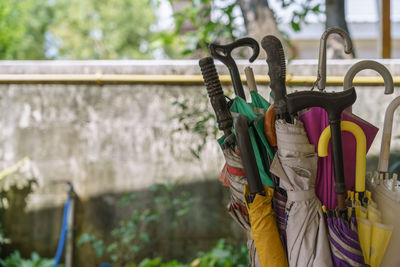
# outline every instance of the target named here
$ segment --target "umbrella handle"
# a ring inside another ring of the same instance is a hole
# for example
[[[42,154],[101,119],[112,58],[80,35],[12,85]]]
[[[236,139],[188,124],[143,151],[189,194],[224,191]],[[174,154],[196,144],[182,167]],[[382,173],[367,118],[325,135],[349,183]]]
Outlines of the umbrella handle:
[[[399,107],[400,103],[400,96],[398,96],[391,102],[386,110],[385,115],[383,132],[382,137],[380,154],[378,166],[378,171],[381,172],[388,172],[388,168],[390,153],[390,148],[392,132],[393,120],[394,113],[397,108]]]
[[[384,94],[392,94],[394,91],[394,85],[393,78],[389,70],[382,64],[378,62],[371,60],[364,60],[356,63],[349,68],[346,73],[344,78],[343,89],[345,90],[352,87],[353,83],[353,80],[357,73],[358,73],[362,70],[369,69],[374,70],[380,74],[384,80],[385,89]]]
[[[225,99],[220,81],[214,63],[213,59],[210,57],[207,57],[200,59],[199,64],[207,90],[209,98],[216,115],[219,130],[223,131],[225,136],[227,139],[225,144],[229,145],[234,140],[230,140],[227,138],[232,138],[232,133],[231,131],[233,123],[233,119]]]
[[[331,28],[328,28],[322,35],[320,40],[319,57],[318,65],[317,84],[319,90],[324,90],[326,86],[326,68],[327,62],[326,53],[327,55],[326,49],[328,36],[333,33],[339,34],[344,40],[345,42],[345,53],[349,55],[352,51],[352,43],[350,38],[347,32],[340,28],[334,27]]]
[[[286,65],[284,51],[281,43],[279,39],[273,35],[269,35],[262,38],[261,45],[267,54],[268,74],[270,78],[270,83],[269,85],[273,93],[274,97],[274,107],[275,113],[279,119],[284,119],[290,123],[291,119],[287,111],[287,106],[286,97],[287,93],[286,88]]]
[[[365,184],[366,162],[366,138],[365,134],[361,128],[356,124],[352,122],[348,121],[341,121],[341,131],[347,131],[352,133],[356,140],[356,192],[365,192]],[[331,130],[329,126],[324,129],[324,130],[321,134],[318,143],[318,157],[324,157],[328,156],[328,147],[329,141],[331,137]]]
[[[250,66],[248,66],[244,68],[247,83],[250,92],[258,92],[257,87],[253,70]]]
[[[275,126],[276,116],[274,112],[274,105],[272,104],[265,113],[264,120],[264,131],[267,138],[268,143],[273,147],[275,147],[277,146],[277,142],[276,131]]]
[[[259,53],[259,46],[256,40],[247,36],[246,38],[242,38],[235,41],[229,44],[223,45],[219,45],[214,43],[209,45],[209,49],[212,57],[218,59],[228,67],[231,77],[236,96],[237,95],[245,100],[245,96],[240,76],[237,65],[232,57],[231,53],[235,48],[244,47],[246,46],[252,48],[253,53],[249,60],[251,63],[258,57]]]
[[[255,194],[261,194],[265,195],[265,191],[261,180],[252,145],[249,133],[249,128],[247,118],[244,114],[238,114],[234,121],[235,128],[237,141],[239,148],[240,154],[247,179],[251,195],[255,197]]]

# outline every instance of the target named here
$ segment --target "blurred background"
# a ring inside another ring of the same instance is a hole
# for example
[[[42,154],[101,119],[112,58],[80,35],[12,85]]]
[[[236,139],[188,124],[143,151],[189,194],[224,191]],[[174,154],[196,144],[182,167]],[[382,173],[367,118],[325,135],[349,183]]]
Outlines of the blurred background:
[[[354,113],[381,128],[386,107],[399,94],[400,72],[400,0],[161,0],[0,0],[0,168],[0,266],[21,266],[23,262],[37,263],[41,266],[53,266],[62,229],[65,204],[69,202],[67,216],[73,234],[66,237],[66,247],[59,261],[67,266],[100,266],[101,262],[120,266],[247,266],[246,236],[225,211],[230,192],[218,181],[225,160],[215,139],[220,135],[200,74],[198,59],[209,55],[207,45],[213,42],[226,43],[248,35],[260,41],[264,35],[274,34],[283,42],[288,64],[288,77],[300,77],[300,83],[288,82],[288,91],[310,89],[317,74],[319,39],[326,28],[337,26],[348,31],[353,42],[355,52],[345,55],[341,39],[333,35],[328,42],[328,76],[343,77],[350,66],[361,59],[374,59],[384,64],[394,76],[395,90],[394,95],[384,95],[381,83],[365,83],[357,88],[357,101],[353,109]],[[369,151],[367,170],[376,170],[381,135],[381,130]],[[263,50],[258,60],[252,64],[255,74],[267,77],[268,68]],[[392,143],[391,164],[394,172],[398,166],[400,143],[396,137]],[[244,48],[235,55],[241,74],[248,63],[249,51]],[[259,93],[268,99],[270,91],[266,80],[260,80]],[[393,133],[400,136],[400,120],[396,112]],[[229,74],[226,67],[218,62],[217,69],[221,75]],[[223,83],[226,94],[234,94],[230,82]],[[359,76],[377,77],[375,71],[362,71]],[[342,90],[341,84],[335,84],[327,90]]]

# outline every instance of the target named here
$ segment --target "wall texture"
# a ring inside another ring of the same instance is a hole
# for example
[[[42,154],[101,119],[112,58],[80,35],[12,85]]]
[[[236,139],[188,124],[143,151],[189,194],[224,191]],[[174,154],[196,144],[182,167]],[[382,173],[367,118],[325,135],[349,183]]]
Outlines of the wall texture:
[[[115,223],[120,214],[114,210],[117,197],[124,192],[147,192],[149,186],[158,182],[176,182],[189,189],[192,185],[200,190],[192,190],[193,194],[203,198],[207,205],[197,205],[196,210],[199,219],[209,212],[209,207],[216,207],[209,221],[193,221],[194,226],[181,240],[197,239],[202,241],[201,248],[210,247],[210,242],[224,236],[233,236],[239,241],[242,237],[233,224],[223,232],[221,226],[231,221],[223,210],[227,201],[227,192],[220,188],[217,181],[223,162],[222,155],[214,138],[209,138],[199,160],[194,158],[187,147],[200,141],[194,133],[175,131],[182,126],[174,117],[179,110],[173,101],[187,99],[190,107],[211,109],[203,85],[122,84],[0,84],[0,167],[7,167],[24,157],[29,157],[37,168],[38,186],[29,196],[24,215],[29,222],[29,226],[20,226],[18,245],[26,246],[25,251],[35,248],[49,255],[55,250],[62,214],[61,210],[66,198],[65,185],[56,181],[70,180],[73,184],[81,202],[79,227],[80,231],[96,226],[105,235],[111,226],[98,220],[110,219],[110,224]],[[13,62],[3,61],[0,65],[0,74],[91,74],[95,73],[114,74],[199,74],[197,61],[46,61],[42,62],[26,61]],[[400,93],[397,86],[394,95],[384,96],[382,87],[359,87],[357,91],[358,99],[352,111],[379,127],[383,125],[384,110],[391,100]],[[287,70],[293,75],[316,75],[317,62],[313,60],[293,60]],[[328,75],[343,76],[345,72],[355,61],[329,61]],[[384,64],[390,69],[393,75],[400,76],[400,60],[384,60]],[[258,61],[253,64],[256,74],[266,74],[268,70],[265,61]],[[400,117],[396,115],[393,133],[400,135]],[[370,152],[374,154],[379,153],[380,133]],[[269,91],[265,85],[259,87],[261,95],[268,96]],[[218,64],[219,73],[227,74],[225,67]],[[246,65],[246,61],[238,61],[241,72]],[[364,71],[358,75],[376,75],[372,72]],[[394,140],[393,147],[399,149],[400,142]],[[308,88],[288,88],[289,92]],[[200,229],[214,229],[200,234]],[[213,198],[204,198],[209,191]],[[338,86],[331,90],[341,90]]]

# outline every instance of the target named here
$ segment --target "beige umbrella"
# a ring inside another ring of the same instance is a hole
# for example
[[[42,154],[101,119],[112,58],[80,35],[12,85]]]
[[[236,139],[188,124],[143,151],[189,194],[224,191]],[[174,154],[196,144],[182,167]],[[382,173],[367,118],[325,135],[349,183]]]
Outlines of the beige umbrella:
[[[286,190],[288,198],[286,206],[286,217],[287,249],[289,266],[300,266],[304,267],[311,266],[333,266],[329,244],[327,227],[319,199],[316,197],[314,188],[317,170],[317,163],[318,157],[315,151],[315,147],[309,141],[301,121],[295,120],[294,124],[288,123],[282,120],[277,120],[275,125],[277,138],[278,148],[277,156],[274,159],[270,171],[281,179],[280,186]]]

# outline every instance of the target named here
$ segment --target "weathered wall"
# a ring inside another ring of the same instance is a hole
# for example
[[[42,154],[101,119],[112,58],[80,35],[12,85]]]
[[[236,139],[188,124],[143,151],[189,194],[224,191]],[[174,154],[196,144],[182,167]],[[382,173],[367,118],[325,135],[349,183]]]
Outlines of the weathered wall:
[[[219,237],[234,235],[236,240],[242,238],[233,224],[228,230],[222,226],[231,220],[223,211],[227,199],[227,192],[218,187],[217,177],[224,162],[216,141],[210,138],[199,160],[194,158],[188,149],[188,145],[197,141],[197,136],[187,132],[174,132],[180,125],[174,117],[178,107],[171,105],[175,100],[188,98],[190,107],[210,106],[204,95],[205,89],[203,85],[108,84],[103,85],[87,84],[0,84],[0,166],[6,167],[25,157],[29,157],[39,170],[39,187],[29,198],[24,219],[18,220],[19,230],[18,245],[44,252],[49,256],[55,250],[61,219],[61,207],[66,198],[65,186],[53,182],[71,180],[80,199],[79,233],[96,225],[98,231],[106,235],[121,214],[115,208],[116,199],[124,192],[147,192],[147,187],[156,182],[177,181],[184,187],[200,188],[192,192],[209,204],[197,205],[195,212],[198,220],[191,222],[194,226],[180,240],[200,240],[195,244],[201,248],[209,247]],[[55,74],[82,74],[86,73],[121,74],[125,73],[142,74],[200,74],[196,61],[110,61],[0,62],[0,74],[26,74],[30,73]],[[356,89],[359,96],[353,112],[379,126],[383,124],[384,111],[391,99],[400,94],[397,86],[394,95],[383,96],[383,88],[364,87]],[[312,60],[291,61],[288,70],[292,75],[316,75],[316,61]],[[342,75],[354,61],[331,61],[328,67],[328,75]],[[400,61],[382,61],[394,75],[400,76]],[[267,66],[262,60],[254,64],[256,74],[267,74]],[[393,134],[400,134],[400,118],[396,114]],[[371,150],[372,155],[379,152],[380,140],[379,134]],[[266,97],[269,93],[266,86],[260,86],[259,91]],[[246,62],[240,60],[238,69],[243,70]],[[228,73],[223,66],[217,65],[220,73]],[[400,141],[394,140],[393,146],[400,149]],[[376,75],[372,72],[363,71],[360,75]],[[307,88],[289,88],[289,92],[296,89],[302,90]],[[208,191],[213,197],[204,197]],[[207,220],[205,214],[211,214]],[[105,217],[111,221],[103,221]]]

